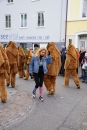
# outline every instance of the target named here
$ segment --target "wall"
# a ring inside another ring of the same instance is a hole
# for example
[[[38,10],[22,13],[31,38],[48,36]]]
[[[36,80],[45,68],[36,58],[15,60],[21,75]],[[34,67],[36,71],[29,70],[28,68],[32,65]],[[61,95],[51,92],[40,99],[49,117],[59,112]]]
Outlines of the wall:
[[[0,42],[8,42],[9,40],[13,40],[19,43],[22,42],[32,43],[35,42],[49,42],[53,41],[59,43],[64,43],[65,41],[65,28],[66,4],[66,0],[39,0],[35,2],[33,2],[30,0],[26,0],[26,2],[23,0],[14,0],[14,4],[9,4],[9,6],[6,2],[6,0],[0,0],[0,10],[3,10],[1,11],[0,12]],[[37,25],[37,12],[39,12],[40,11],[45,11],[45,27],[41,28],[38,28]],[[20,28],[20,13],[27,13],[27,17],[28,25],[26,29],[24,29]],[[12,28],[10,29],[5,29],[5,14],[11,14],[12,22]],[[62,13],[62,18],[61,16]]]

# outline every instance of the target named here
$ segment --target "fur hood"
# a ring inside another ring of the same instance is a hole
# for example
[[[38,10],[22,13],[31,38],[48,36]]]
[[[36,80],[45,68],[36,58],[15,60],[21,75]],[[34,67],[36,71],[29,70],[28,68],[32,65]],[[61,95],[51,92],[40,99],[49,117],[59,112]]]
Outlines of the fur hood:
[[[50,54],[53,58],[53,59],[57,60],[56,59],[60,54],[60,53],[56,46],[54,42],[50,42],[49,44],[48,42],[47,49],[49,52],[50,50]]]
[[[5,49],[15,56],[17,56],[18,53],[16,43],[12,41],[11,40],[8,44],[7,48]]]
[[[18,47],[18,54],[21,56],[25,56],[25,55],[22,48],[20,47]]]
[[[67,54],[71,55],[76,61],[78,58],[78,53],[76,49],[73,44],[69,44],[68,47]]]
[[[3,48],[1,44],[0,45],[0,68],[4,62],[5,62],[2,54]]]
[[[27,50],[27,54],[29,57],[33,57],[33,53],[29,50]]]

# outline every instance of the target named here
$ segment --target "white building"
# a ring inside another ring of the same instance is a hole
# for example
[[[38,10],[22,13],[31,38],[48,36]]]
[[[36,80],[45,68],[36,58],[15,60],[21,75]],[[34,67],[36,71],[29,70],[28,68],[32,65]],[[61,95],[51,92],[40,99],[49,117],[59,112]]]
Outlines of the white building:
[[[66,16],[66,6],[67,0],[0,0],[0,41],[2,44],[6,44],[9,41],[16,41],[18,46],[19,45],[28,47],[32,47],[34,43],[38,43],[42,45],[41,46],[53,41],[59,46],[63,45],[65,42],[65,34]]]

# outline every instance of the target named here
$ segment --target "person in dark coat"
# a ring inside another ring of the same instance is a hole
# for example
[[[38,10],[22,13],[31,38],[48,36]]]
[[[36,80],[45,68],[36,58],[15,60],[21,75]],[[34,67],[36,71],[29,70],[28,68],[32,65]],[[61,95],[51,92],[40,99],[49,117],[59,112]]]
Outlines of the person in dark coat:
[[[82,64],[83,66],[82,61],[84,59],[85,55],[86,52],[84,48],[82,46],[81,51],[79,61],[81,66],[81,70],[82,74],[80,78],[83,78],[83,74],[84,75],[82,71]]]
[[[64,45],[62,46],[60,47],[62,47],[61,54],[61,62],[62,64],[61,68],[61,72],[60,72],[64,77],[64,66],[66,58],[66,49]]]

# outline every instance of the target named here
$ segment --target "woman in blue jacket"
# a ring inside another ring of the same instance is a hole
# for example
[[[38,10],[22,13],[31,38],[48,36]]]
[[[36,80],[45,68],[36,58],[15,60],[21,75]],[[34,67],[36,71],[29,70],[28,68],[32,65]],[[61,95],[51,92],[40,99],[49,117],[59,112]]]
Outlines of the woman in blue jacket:
[[[52,63],[52,59],[50,55],[50,52],[48,52],[48,56],[46,56],[47,54],[47,49],[45,48],[40,48],[37,53],[36,56],[33,57],[30,64],[29,69],[30,75],[32,76],[33,74],[35,81],[36,85],[35,86],[32,94],[35,99],[36,95],[36,91],[39,86],[39,91],[40,95],[39,100],[42,101],[43,101],[42,93],[43,91],[43,86],[44,74],[46,74],[48,70],[47,69],[47,64],[51,64]]]

